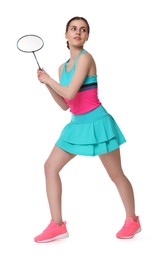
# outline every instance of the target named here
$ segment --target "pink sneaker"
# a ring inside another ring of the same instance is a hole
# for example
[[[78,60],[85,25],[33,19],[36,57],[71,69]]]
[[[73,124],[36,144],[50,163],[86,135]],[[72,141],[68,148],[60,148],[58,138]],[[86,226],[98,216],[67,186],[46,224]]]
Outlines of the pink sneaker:
[[[125,222],[124,226],[122,228],[116,235],[116,237],[122,239],[126,239],[133,238],[135,234],[139,233],[141,231],[140,220],[139,222],[139,217],[137,217],[137,221],[133,221],[135,220],[131,217],[128,217]]]
[[[44,243],[53,241],[58,239],[62,239],[68,237],[69,235],[66,228],[66,222],[63,222],[61,226],[57,225],[52,219],[50,223],[47,227],[42,233],[34,238],[34,241],[40,243]]]

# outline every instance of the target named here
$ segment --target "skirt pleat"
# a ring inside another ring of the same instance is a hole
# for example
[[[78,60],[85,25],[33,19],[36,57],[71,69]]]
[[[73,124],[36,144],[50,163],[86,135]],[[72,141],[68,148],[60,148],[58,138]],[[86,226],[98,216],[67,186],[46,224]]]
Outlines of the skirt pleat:
[[[113,117],[106,111],[101,104],[99,107],[85,114],[79,115],[73,115],[72,113],[72,118],[70,123],[66,125],[62,131],[60,136],[56,143],[57,146],[66,151],[73,154],[91,156],[99,155],[107,153],[119,148],[120,145],[126,142],[126,140],[119,127]]]

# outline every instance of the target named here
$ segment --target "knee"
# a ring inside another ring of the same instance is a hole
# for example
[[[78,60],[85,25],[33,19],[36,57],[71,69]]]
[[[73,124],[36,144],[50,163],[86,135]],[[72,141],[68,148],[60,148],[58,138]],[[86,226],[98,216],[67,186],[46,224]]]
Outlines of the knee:
[[[114,182],[116,184],[118,184],[121,180],[121,176],[115,175],[111,176],[110,177],[113,183]]]
[[[112,171],[109,175],[112,181],[117,185],[121,182],[123,181],[124,177],[125,177],[123,172],[121,170],[120,172],[116,173],[118,172],[112,173]]]
[[[57,172],[56,166],[53,162],[52,164],[52,161],[48,159],[45,163],[44,166],[44,170],[46,178],[47,177],[55,175]]]
[[[51,167],[52,169],[51,163],[47,160],[44,165],[44,169],[45,175],[46,177],[51,171]]]

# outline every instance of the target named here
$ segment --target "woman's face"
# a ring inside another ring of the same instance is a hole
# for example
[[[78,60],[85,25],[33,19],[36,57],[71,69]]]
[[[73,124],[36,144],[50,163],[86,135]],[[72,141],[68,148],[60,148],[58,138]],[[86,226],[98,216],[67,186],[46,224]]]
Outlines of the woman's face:
[[[66,39],[68,40],[70,48],[71,46],[78,47],[82,47],[87,40],[88,40],[88,36],[89,36],[87,24],[82,20],[73,20],[70,24],[68,28],[68,30],[65,34]]]

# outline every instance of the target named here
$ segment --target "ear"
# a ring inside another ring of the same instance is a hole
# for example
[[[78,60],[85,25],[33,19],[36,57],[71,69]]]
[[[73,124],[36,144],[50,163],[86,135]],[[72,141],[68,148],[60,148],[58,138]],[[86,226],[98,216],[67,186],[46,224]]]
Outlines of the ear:
[[[65,37],[67,40],[67,33],[65,33]]]
[[[88,40],[89,36],[87,36],[86,41]]]

